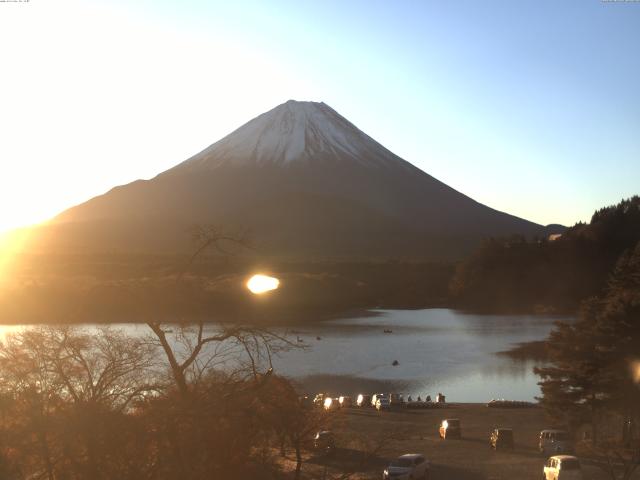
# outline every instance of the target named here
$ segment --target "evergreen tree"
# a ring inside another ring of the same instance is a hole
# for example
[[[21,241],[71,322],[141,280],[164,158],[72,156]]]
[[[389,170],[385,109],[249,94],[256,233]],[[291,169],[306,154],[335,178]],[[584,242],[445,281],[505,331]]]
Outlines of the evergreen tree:
[[[607,412],[617,412],[626,419],[638,420],[640,413],[640,390],[634,370],[640,358],[640,241],[634,249],[622,255],[616,266],[603,296],[584,302],[580,319],[573,324],[559,323],[549,337],[547,346],[551,361],[549,366],[535,369],[542,379],[540,383],[543,395],[540,401],[554,417],[572,423],[589,422],[593,425],[595,441],[597,441],[599,415],[606,408]]]

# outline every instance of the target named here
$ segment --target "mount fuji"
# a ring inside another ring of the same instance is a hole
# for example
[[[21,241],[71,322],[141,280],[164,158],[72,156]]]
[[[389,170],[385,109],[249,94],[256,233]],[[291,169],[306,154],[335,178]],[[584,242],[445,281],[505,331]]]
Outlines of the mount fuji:
[[[457,259],[466,254],[484,237],[510,234],[545,235],[548,228],[485,206],[449,187],[386,149],[324,103],[289,101],[257,117],[191,158],[149,180],[140,180],[121,186],[61,213],[36,235],[36,246],[50,251],[179,253],[193,250],[187,230],[195,224],[215,224],[230,230],[247,229],[259,255],[312,259],[397,258],[435,260]]]

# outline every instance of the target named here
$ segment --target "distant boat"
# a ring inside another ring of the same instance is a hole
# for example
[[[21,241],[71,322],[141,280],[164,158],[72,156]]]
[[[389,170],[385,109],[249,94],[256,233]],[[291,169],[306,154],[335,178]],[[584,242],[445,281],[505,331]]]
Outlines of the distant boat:
[[[392,330],[388,329],[384,329],[383,332],[384,333],[392,333]]]
[[[392,363],[393,366],[398,366],[399,364],[400,363],[396,360],[395,359]]]
[[[321,340],[321,337],[319,336],[317,336],[316,339],[316,340],[320,341],[318,340]]]
[[[303,339],[298,336],[297,337],[297,342],[302,343],[303,341]]]

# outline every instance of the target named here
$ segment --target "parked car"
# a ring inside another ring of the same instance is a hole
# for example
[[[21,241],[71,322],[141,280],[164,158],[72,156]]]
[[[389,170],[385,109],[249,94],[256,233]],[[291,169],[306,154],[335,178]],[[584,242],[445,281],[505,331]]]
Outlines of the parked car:
[[[319,431],[314,438],[314,448],[319,451],[321,451],[326,454],[332,453],[335,449],[335,438],[334,434],[330,431]]]
[[[392,393],[389,395],[389,399],[392,406],[395,407],[404,405],[404,399],[402,394]]]
[[[383,397],[387,397],[387,394],[383,393],[377,393],[379,394],[374,394],[371,399],[371,406],[375,408],[378,400]]]
[[[359,407],[366,407],[371,406],[371,402],[372,396],[370,395],[363,394],[359,394],[356,401],[356,405]]]
[[[439,434],[442,439],[455,438],[461,438],[461,425],[459,419],[446,419],[441,422],[439,429]]]
[[[512,449],[514,448],[514,443],[513,430],[508,428],[495,428],[491,431],[489,440],[490,447],[497,451],[497,450]]]
[[[405,454],[392,461],[383,473],[383,480],[408,480],[427,479],[429,475],[430,464],[424,455],[416,454]]]
[[[549,458],[546,463],[543,469],[543,480],[582,480],[583,478],[581,467],[577,457],[568,455],[557,455]]]
[[[573,446],[568,432],[563,430],[544,430],[540,432],[539,441],[539,445],[538,445],[540,453],[546,455],[551,453],[555,454],[566,453],[573,453]]]
[[[350,396],[339,396],[338,401],[340,408],[347,408],[352,406],[352,400]]]
[[[326,411],[331,411],[336,410],[340,407],[339,400],[338,398],[333,398],[328,396],[324,398],[324,402],[323,406]]]
[[[316,394],[313,400],[313,404],[318,407],[324,407],[325,395],[324,393],[319,393],[317,394]]]
[[[379,397],[376,403],[376,409],[379,411],[383,410],[387,410],[391,408],[391,403],[389,398],[384,396],[383,397]]]

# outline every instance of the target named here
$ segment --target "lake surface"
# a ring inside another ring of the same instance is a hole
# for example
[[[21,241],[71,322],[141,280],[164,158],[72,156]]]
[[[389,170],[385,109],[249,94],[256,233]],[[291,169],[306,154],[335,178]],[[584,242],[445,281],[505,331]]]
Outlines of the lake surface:
[[[375,310],[376,316],[345,319],[297,329],[295,334],[310,347],[304,351],[289,351],[273,362],[277,371],[298,378],[307,378],[302,383],[310,392],[313,387],[335,393],[352,394],[391,385],[400,393],[414,397],[443,392],[451,402],[485,402],[493,398],[532,400],[539,394],[538,379],[532,371],[534,361],[518,361],[494,353],[510,349],[514,344],[545,338],[559,317],[514,315],[487,315],[469,314],[447,309],[428,309],[424,310]],[[395,359],[400,363],[396,366],[391,365]],[[383,329],[390,329],[393,333],[384,333]]]
[[[427,309],[423,310],[374,310],[371,316],[344,319],[297,327],[289,332],[295,342],[298,337],[307,348],[287,351],[272,360],[276,372],[290,377],[299,383],[301,389],[311,394],[323,391],[336,395],[352,395],[390,390],[417,398],[443,392],[451,402],[485,402],[493,398],[520,400],[532,400],[540,394],[537,377],[533,373],[534,362],[514,360],[497,352],[508,350],[517,343],[544,339],[560,317],[515,315],[488,315],[470,314],[448,309]],[[114,326],[134,335],[145,335],[151,332],[145,324],[120,324]],[[0,336],[23,327],[17,326],[0,326]],[[83,325],[89,330],[96,325]],[[390,329],[393,333],[384,333],[384,329]],[[395,359],[399,362],[397,366],[392,365]]]

